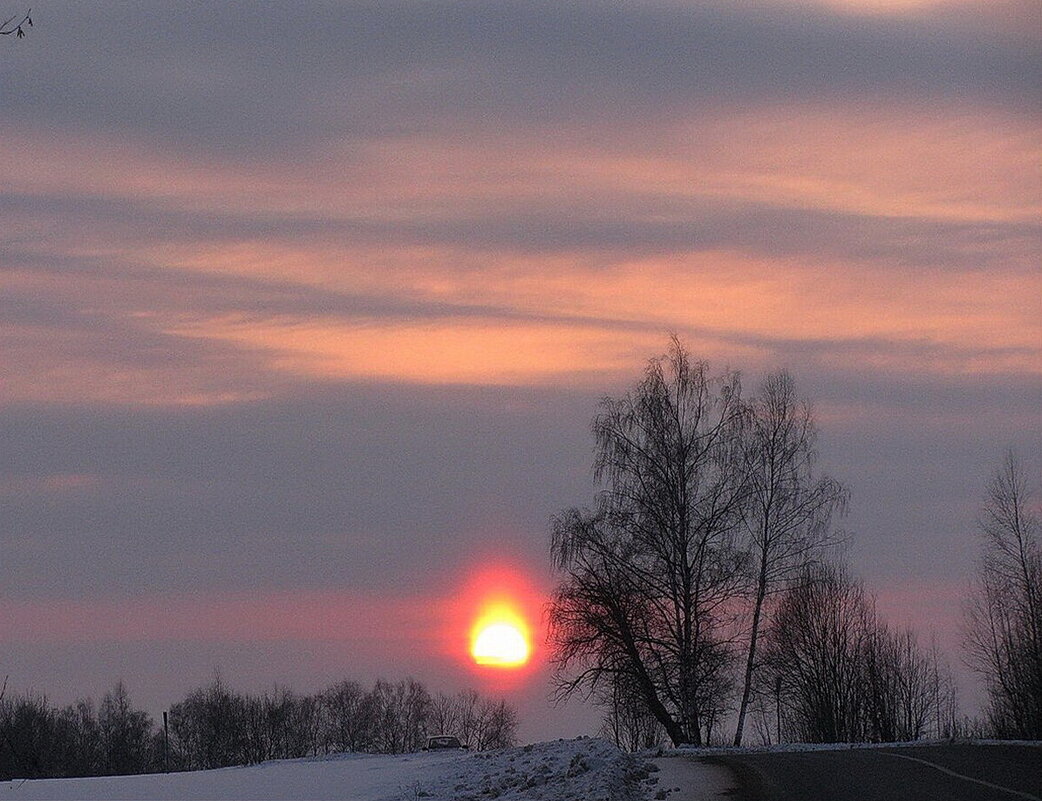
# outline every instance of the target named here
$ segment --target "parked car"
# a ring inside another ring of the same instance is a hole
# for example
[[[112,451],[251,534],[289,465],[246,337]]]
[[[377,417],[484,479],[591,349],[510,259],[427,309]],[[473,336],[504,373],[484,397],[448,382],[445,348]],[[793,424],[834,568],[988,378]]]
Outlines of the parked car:
[[[423,750],[428,751],[453,750],[459,750],[469,748],[466,744],[461,743],[458,737],[450,735],[438,735],[427,738],[427,743]]]

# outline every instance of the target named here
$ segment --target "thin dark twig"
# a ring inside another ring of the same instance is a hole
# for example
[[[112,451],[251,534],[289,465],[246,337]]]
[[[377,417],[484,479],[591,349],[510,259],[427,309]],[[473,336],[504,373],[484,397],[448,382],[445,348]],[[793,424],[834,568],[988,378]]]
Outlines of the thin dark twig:
[[[25,34],[23,26],[33,27],[30,7],[19,21],[9,28],[17,17],[17,15],[12,16],[0,24],[0,35],[9,35],[13,34],[18,38],[24,38]]]

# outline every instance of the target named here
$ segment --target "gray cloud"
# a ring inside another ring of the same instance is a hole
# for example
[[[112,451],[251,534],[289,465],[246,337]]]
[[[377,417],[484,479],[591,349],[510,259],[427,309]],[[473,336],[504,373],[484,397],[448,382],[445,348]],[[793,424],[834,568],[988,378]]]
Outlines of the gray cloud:
[[[401,583],[423,586],[423,580],[471,565],[483,542],[494,533],[499,550],[542,562],[544,521],[555,508],[588,493],[586,425],[582,420],[593,401],[552,390],[493,390],[355,386],[331,390],[312,389],[306,396],[210,409],[12,408],[0,418],[0,451],[4,456],[0,486],[15,481],[20,491],[3,496],[5,542],[0,581],[9,597],[244,587],[344,586],[385,591]],[[61,490],[43,481],[47,476],[90,475],[98,482]],[[419,563],[408,556],[423,542],[424,559]]]
[[[995,266],[1012,269],[1035,266],[1032,256],[1042,244],[1042,224],[1023,222],[953,221],[782,207],[761,203],[650,196],[636,199],[612,195],[569,204],[565,211],[537,197],[518,200],[510,209],[463,213],[449,220],[406,219],[389,222],[349,217],[231,213],[179,208],[167,202],[55,194],[34,195],[7,193],[0,197],[0,213],[33,214],[38,224],[90,238],[102,231],[111,239],[127,242],[225,242],[253,238],[282,243],[401,247],[415,245],[455,246],[477,251],[541,254],[576,251],[634,254],[735,250],[759,255],[802,256],[817,259],[858,260],[899,267],[944,265],[946,269],[982,270]],[[8,258],[26,260],[24,244]],[[64,263],[77,270],[77,262]]]
[[[572,122],[588,125],[647,124],[648,114],[658,118],[717,106],[813,100],[836,103],[953,101],[1037,114],[1040,98],[1039,42],[972,31],[947,17],[901,20],[842,17],[804,9],[756,4],[620,4],[593,2],[391,2],[366,3],[164,4],[52,4],[39,17],[32,42],[0,67],[0,81],[14,89],[5,99],[5,115],[13,121],[143,136],[233,157],[305,158],[313,144],[466,126]]]
[[[265,401],[202,409],[14,407],[0,417],[1,486],[17,480],[20,491],[4,494],[4,559],[0,564],[0,581],[9,597],[69,597],[243,588],[344,587],[385,592],[396,586],[417,588],[472,563],[493,535],[498,549],[540,565],[544,556],[547,517],[565,506],[588,503],[591,497],[589,421],[597,408],[594,393],[541,389],[426,388],[383,385],[344,385]],[[1023,377],[883,377],[809,367],[796,370],[801,385],[823,412],[821,449],[827,467],[854,487],[850,526],[873,557],[869,578],[898,572],[902,563],[922,574],[963,575],[966,563],[937,561],[936,552],[954,542],[966,558],[972,545],[972,517],[981,482],[1009,443],[1029,450],[1042,443],[1015,439],[1037,412],[1037,380]],[[58,489],[42,479],[66,475],[94,476],[97,483]],[[835,403],[859,405],[850,418],[830,415]],[[899,542],[912,531],[923,545],[911,552]],[[975,425],[952,425],[953,418],[975,417]],[[924,520],[924,498],[937,517]],[[420,546],[425,558],[411,558]]]

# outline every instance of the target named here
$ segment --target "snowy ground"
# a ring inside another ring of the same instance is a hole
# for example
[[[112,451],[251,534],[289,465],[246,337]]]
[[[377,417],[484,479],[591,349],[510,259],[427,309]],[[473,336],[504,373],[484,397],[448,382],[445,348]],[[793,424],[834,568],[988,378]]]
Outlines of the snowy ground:
[[[649,783],[646,760],[622,753],[604,740],[581,738],[484,753],[425,753],[396,756],[337,755],[326,758],[269,762],[254,766],[210,771],[121,777],[0,782],[0,801],[91,801],[131,799],[202,801],[289,799],[367,801],[402,801],[409,798],[430,801],[484,801],[488,799],[546,801],[636,801],[654,797],[657,782]]]

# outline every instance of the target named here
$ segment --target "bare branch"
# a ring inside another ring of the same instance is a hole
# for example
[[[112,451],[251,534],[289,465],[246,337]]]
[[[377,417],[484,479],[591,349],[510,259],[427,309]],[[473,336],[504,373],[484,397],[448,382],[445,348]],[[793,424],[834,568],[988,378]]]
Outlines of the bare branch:
[[[0,35],[15,35],[16,38],[24,38],[26,34],[23,27],[33,27],[33,22],[31,16],[31,7],[19,20],[17,14],[0,23]]]

